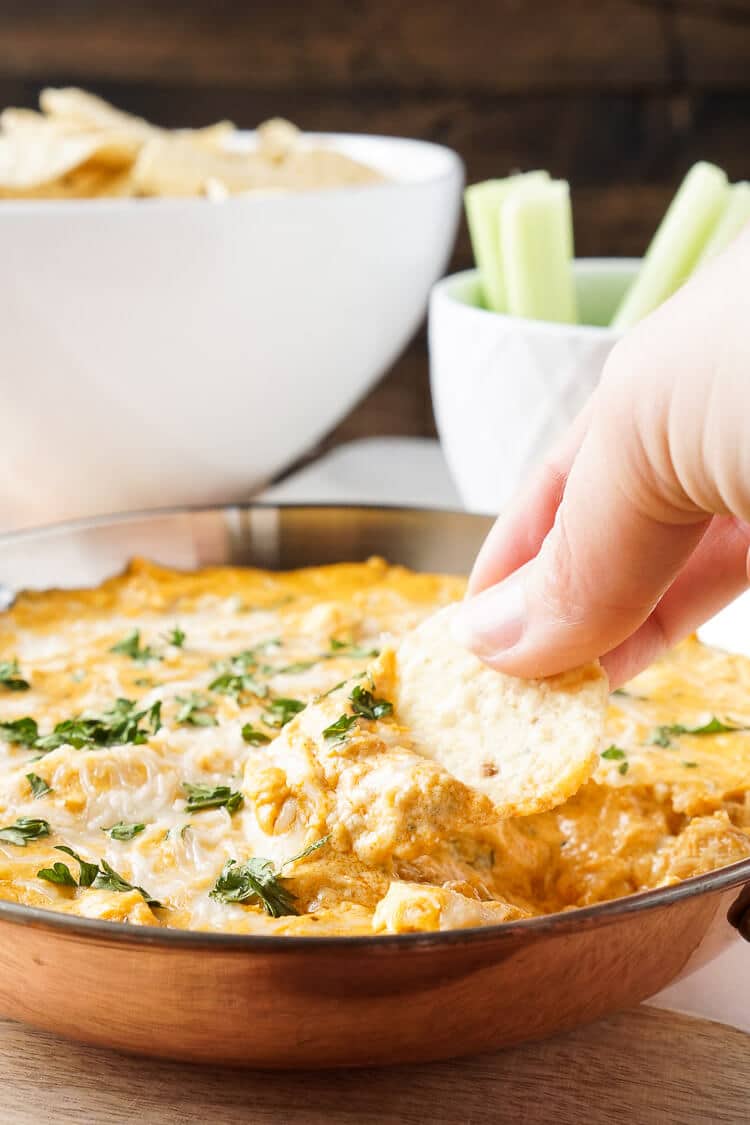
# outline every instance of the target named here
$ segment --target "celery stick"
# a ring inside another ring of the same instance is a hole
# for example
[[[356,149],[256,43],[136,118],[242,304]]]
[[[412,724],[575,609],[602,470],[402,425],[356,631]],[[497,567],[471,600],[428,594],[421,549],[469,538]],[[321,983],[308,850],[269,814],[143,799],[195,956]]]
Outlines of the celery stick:
[[[480,274],[485,306],[492,311],[504,312],[506,308],[505,288],[500,247],[500,213],[503,202],[511,188],[524,181],[531,182],[548,179],[548,173],[539,171],[523,174],[518,174],[502,179],[489,180],[472,185],[466,189],[464,197],[467,219],[475,261]]]
[[[698,261],[696,268],[701,266],[716,256],[724,250],[750,221],[750,182],[742,181],[730,186],[729,202],[717,224]]]
[[[474,184],[466,189],[464,195],[466,214],[475,262],[480,275],[484,304],[489,310],[503,312],[505,305],[504,287],[499,249],[499,218],[501,203],[506,191],[507,180],[496,179]]]
[[[549,181],[521,184],[508,193],[501,212],[501,243],[509,313],[516,316],[556,322],[576,323],[576,302],[572,267],[573,241],[569,186],[565,181]]]
[[[729,185],[725,174],[719,167],[700,161],[690,169],[673,199],[649,247],[638,275],[624,297],[612,321],[612,328],[625,330],[644,317],[675,292],[690,274],[723,213],[729,199]]]

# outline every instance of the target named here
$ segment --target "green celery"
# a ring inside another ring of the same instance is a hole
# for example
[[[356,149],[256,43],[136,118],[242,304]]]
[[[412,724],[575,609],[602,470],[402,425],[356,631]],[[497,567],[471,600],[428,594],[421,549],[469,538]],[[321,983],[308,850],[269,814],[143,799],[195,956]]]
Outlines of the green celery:
[[[565,181],[555,180],[538,181],[520,184],[508,194],[501,212],[501,240],[504,278],[506,285],[508,310],[511,315],[553,322],[575,323],[577,318],[573,263],[573,233],[569,186]]]
[[[650,313],[677,290],[689,276],[722,217],[729,200],[729,185],[725,173],[719,168],[706,162],[699,162],[692,167],[683,180],[651,242],[637,276],[621,302],[612,322],[612,328],[626,330]]]
[[[509,192],[521,184],[549,179],[547,172],[538,171],[525,174],[521,173],[505,178],[485,181],[469,186],[464,195],[467,220],[475,261],[481,280],[484,304],[491,311],[506,312],[506,295],[500,239],[500,217],[503,204]]]
[[[722,252],[750,221],[750,182],[742,181],[731,185],[729,193],[729,201],[710,238],[704,248],[696,266],[701,266]]]

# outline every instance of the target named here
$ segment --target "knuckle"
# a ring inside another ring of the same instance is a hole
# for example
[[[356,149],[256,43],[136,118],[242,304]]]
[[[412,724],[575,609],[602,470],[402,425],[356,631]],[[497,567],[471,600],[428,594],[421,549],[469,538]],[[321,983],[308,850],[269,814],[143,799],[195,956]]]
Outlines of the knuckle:
[[[557,460],[550,460],[547,464],[545,468],[547,484],[559,504],[563,494],[568,474],[568,467]]]

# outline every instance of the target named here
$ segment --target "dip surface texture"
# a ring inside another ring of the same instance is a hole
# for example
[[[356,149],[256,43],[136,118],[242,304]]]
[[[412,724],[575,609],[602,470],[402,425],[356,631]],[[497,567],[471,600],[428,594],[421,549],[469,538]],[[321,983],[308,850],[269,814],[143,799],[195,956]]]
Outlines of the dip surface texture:
[[[750,661],[687,642],[612,697],[601,759],[593,778],[556,809],[499,822],[489,799],[414,750],[392,702],[398,695],[392,644],[436,609],[463,596],[463,579],[412,573],[377,560],[282,573],[223,568],[183,574],[136,560],[125,574],[91,590],[24,593],[0,619],[0,898],[54,910],[138,924],[207,930],[301,935],[395,933],[483,925],[585,905],[672,883],[750,855]]]

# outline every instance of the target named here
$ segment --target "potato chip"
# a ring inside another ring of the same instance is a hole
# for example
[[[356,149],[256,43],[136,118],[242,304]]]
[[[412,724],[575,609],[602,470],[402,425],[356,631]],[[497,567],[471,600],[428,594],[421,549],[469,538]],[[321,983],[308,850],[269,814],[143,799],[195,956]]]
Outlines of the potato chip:
[[[25,108],[17,108],[9,107],[0,112],[0,128],[4,134],[27,134],[31,131],[45,131],[49,123],[47,118],[37,111]]]
[[[172,135],[167,130],[166,135],[171,135],[186,140],[199,148],[225,153],[229,151],[227,142],[238,132],[232,122],[225,120],[202,128],[186,130],[176,130]]]
[[[136,195],[129,169],[116,170],[94,162],[90,162],[77,167],[62,177],[35,187],[18,190],[0,187],[0,199],[34,200],[108,198],[129,197]]]
[[[228,199],[230,194],[225,184],[220,180],[210,176],[206,181],[205,186],[205,194],[208,199],[215,202],[223,202]]]
[[[452,606],[431,617],[403,638],[396,655],[395,703],[397,719],[409,729],[414,750],[435,761],[466,784],[488,795],[502,817],[526,815],[555,807],[572,795],[593,773],[598,763],[608,696],[607,678],[598,663],[544,680],[522,680],[494,671],[453,639],[451,628]]]
[[[208,183],[219,181],[230,194],[260,188],[272,188],[278,176],[274,166],[255,153],[210,152],[180,136],[167,136],[152,139],[141,149],[133,171],[134,181],[139,194],[162,196],[193,196],[206,194]]]
[[[73,169],[89,160],[97,147],[96,141],[86,136],[69,136],[49,134],[27,137],[12,133],[7,136],[0,137],[0,190],[20,192],[47,184],[64,176]]]
[[[142,142],[158,130],[145,120],[117,109],[102,98],[77,88],[45,88],[40,94],[40,107],[47,117],[65,122],[81,130],[117,129],[140,136]]]
[[[115,169],[92,161],[72,171],[67,177],[51,186],[57,189],[57,198],[118,198],[131,197],[136,194],[130,169]]]
[[[302,148],[293,152],[286,158],[281,166],[286,184],[295,190],[310,190],[370,184],[384,181],[385,177],[373,168],[362,164],[333,149],[319,147],[315,148]]]
[[[171,135],[169,131],[153,125],[144,119],[117,109],[103,99],[77,88],[47,88],[40,93],[40,103],[46,117],[39,116],[61,128],[99,132],[112,138],[119,137],[133,149],[133,156],[149,140],[155,137]],[[215,149],[225,149],[227,139],[237,130],[231,122],[225,120],[203,128],[178,130],[173,135],[193,142],[200,147]]]
[[[260,125],[256,130],[258,150],[266,159],[275,162],[281,161],[297,148],[300,143],[300,130],[290,122],[282,118],[273,118]]]
[[[28,147],[36,151],[46,144],[53,152],[58,146],[58,142],[63,138],[88,143],[80,145],[80,152],[87,159],[94,159],[103,164],[119,170],[133,163],[142,143],[140,138],[121,129],[83,130],[76,122],[59,119],[52,119],[34,111],[9,108],[0,113],[0,123],[4,136],[13,138],[19,152]]]
[[[380,179],[376,172],[338,153],[309,148],[294,125],[277,118],[259,127],[257,147],[250,149],[233,144],[238,130],[226,120],[199,129],[169,130],[152,125],[143,118],[121,111],[104,100],[79,88],[46,88],[40,95],[41,111],[8,108],[0,116],[0,198],[30,199],[141,195],[150,196],[207,196],[216,202],[232,194],[312,189]]]

